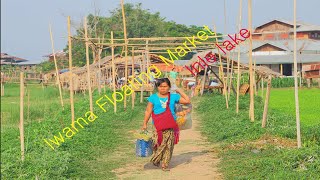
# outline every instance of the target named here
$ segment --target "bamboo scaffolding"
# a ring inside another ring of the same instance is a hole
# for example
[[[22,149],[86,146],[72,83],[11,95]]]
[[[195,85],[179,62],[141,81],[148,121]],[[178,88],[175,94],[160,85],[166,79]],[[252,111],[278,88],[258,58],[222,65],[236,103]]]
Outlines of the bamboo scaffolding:
[[[20,123],[19,127],[20,131],[20,135],[21,151],[21,160],[24,161],[25,156],[24,135],[24,73],[22,72],[20,72]]]
[[[113,94],[116,94],[115,75],[115,64],[114,51],[114,47],[113,45],[111,46],[112,60],[112,76],[113,90]],[[116,98],[114,98],[114,112],[116,113],[117,111]],[[113,44],[114,40],[113,42],[113,31],[111,31],[111,44]]]
[[[296,120],[297,138],[297,144],[298,148],[301,148],[301,141],[300,124],[300,117],[299,106],[298,89],[297,69],[297,36],[296,25],[297,27],[296,20],[296,0],[294,0],[294,7],[293,11],[294,15],[294,73],[295,91],[295,104],[296,116]]]
[[[60,100],[61,105],[63,109],[64,109],[64,107],[62,93],[60,79],[60,77],[58,69],[56,57],[54,47],[53,33],[52,32],[51,24],[49,24],[50,37],[51,41],[52,50],[54,61],[56,73],[56,77],[59,90]]]
[[[254,123],[254,84],[253,80],[254,76],[253,77],[252,59],[252,33],[251,35],[252,29],[252,0],[248,0],[248,26],[250,34],[249,45],[249,69],[250,85],[250,89],[249,87],[250,93],[250,104],[249,113],[249,117],[252,123],[253,121]]]
[[[69,15],[67,19],[68,27],[68,39],[69,53],[68,51],[69,57],[69,70],[70,74],[72,74],[72,50],[71,33],[71,29],[70,24],[71,22],[70,17]],[[74,95],[73,88],[73,77],[71,76],[69,78],[70,95],[70,99],[71,113],[72,124],[74,124],[75,115],[74,114],[74,106],[73,93]]]
[[[93,102],[92,97],[91,80],[90,72],[89,55],[89,46],[88,39],[87,24],[87,20],[85,16],[84,21],[84,27],[86,43],[85,42],[86,50],[86,57],[87,73],[88,90],[89,95],[90,111],[93,112]]]

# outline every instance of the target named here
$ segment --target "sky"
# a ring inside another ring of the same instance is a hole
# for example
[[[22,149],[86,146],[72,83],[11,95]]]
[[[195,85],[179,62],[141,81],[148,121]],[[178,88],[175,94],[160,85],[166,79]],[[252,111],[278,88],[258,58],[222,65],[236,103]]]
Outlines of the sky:
[[[110,16],[109,11],[114,9],[119,6],[121,0],[20,0],[1,0],[1,53],[5,53],[26,59],[33,63],[45,60],[43,56],[52,53],[49,29],[49,24],[51,24],[53,33],[55,52],[65,48],[67,43],[67,16],[70,16],[73,23],[72,28],[73,32],[87,14],[98,12],[103,16]],[[218,32],[225,33],[224,2],[226,2],[226,32],[232,34],[236,33],[239,16],[239,0],[141,0],[123,0],[127,3],[142,3],[143,9],[148,9],[152,12],[160,12],[160,15],[168,20],[172,20],[180,24],[201,26],[206,25],[212,28],[214,22]],[[252,0],[252,18],[253,28],[274,19],[281,19],[293,21],[293,0]],[[319,11],[320,4],[320,0],[297,0],[297,20],[316,25],[320,25],[320,18],[315,12]],[[242,17],[242,27],[247,28],[248,24],[247,20],[248,16],[247,4],[248,0],[243,0]],[[189,33],[185,36],[192,36]]]

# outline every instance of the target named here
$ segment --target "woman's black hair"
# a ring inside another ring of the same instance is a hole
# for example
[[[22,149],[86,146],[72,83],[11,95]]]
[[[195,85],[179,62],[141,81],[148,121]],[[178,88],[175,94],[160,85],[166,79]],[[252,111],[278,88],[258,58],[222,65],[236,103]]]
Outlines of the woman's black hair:
[[[169,79],[167,78],[159,78],[161,79],[157,79],[155,84],[156,86],[157,87],[158,87],[163,83],[165,82],[165,84],[166,82],[171,89],[171,83]]]

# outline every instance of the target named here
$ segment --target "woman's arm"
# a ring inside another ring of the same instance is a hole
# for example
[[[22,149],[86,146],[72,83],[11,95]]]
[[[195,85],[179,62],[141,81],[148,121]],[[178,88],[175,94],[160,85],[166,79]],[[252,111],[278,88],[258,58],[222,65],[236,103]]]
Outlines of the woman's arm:
[[[152,103],[148,102],[147,107],[145,113],[145,115],[142,129],[145,130],[147,129],[147,125],[149,120],[152,113],[153,105]]]
[[[183,104],[187,104],[191,103],[190,100],[190,98],[184,93],[182,89],[178,89],[175,91],[181,95],[180,101],[179,99],[179,103]]]

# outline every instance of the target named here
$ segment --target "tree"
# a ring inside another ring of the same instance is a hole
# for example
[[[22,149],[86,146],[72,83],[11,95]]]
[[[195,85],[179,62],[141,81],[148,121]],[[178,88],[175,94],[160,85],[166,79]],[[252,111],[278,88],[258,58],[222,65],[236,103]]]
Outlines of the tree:
[[[177,23],[173,21],[166,21],[165,18],[161,17],[159,12],[152,13],[147,10],[141,8],[141,3],[135,4],[126,3],[124,4],[126,20],[127,24],[127,34],[128,38],[155,37],[178,37],[191,36],[197,33],[198,31],[203,29],[203,27],[192,25],[189,27],[185,25]],[[110,38],[110,31],[114,31],[114,38],[118,38],[120,39],[124,37],[123,31],[122,16],[121,6],[109,12],[112,15],[109,17],[95,16],[91,14],[87,16],[88,24],[88,31],[89,37],[94,38],[101,37]],[[72,48],[73,58],[73,65],[78,66],[84,66],[86,61],[85,60],[85,46],[84,41],[78,40],[73,40]],[[82,27],[76,31],[75,39],[79,38],[83,38],[84,32]],[[103,50],[102,54],[111,55],[111,49]],[[120,53],[122,49],[118,47],[115,49],[115,53]],[[92,52],[90,48],[90,61],[93,62],[92,56]],[[186,57],[192,57],[190,52]],[[68,46],[65,49],[66,52],[68,50]],[[136,43],[145,43],[143,42],[135,42]]]

